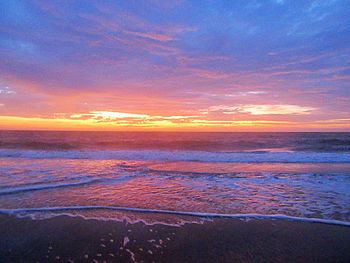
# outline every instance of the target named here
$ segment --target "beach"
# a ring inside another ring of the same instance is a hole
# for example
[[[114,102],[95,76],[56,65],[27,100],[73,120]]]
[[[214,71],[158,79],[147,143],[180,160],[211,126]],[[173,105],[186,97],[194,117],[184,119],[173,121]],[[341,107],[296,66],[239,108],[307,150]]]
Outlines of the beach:
[[[278,220],[269,220],[207,219],[201,223],[189,223],[179,226],[175,226],[160,224],[146,224],[142,221],[133,223],[112,221],[102,221],[94,219],[84,219],[80,217],[59,216],[48,219],[36,220],[5,215],[0,215],[0,229],[1,233],[0,246],[1,262],[170,262],[337,262],[350,262],[350,227],[313,223]]]

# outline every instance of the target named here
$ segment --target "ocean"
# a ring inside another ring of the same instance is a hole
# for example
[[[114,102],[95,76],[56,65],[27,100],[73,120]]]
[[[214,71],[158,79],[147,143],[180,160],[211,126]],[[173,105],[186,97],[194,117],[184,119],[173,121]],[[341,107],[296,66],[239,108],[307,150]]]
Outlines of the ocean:
[[[237,218],[244,220],[257,219],[281,219],[343,225],[350,226],[350,133],[183,133],[161,132],[64,132],[42,131],[0,131],[0,213],[8,214],[40,220],[63,215],[101,220],[126,220],[133,221],[141,220],[137,214],[142,214],[142,221],[148,224],[161,223],[175,225],[206,220],[214,217]]]

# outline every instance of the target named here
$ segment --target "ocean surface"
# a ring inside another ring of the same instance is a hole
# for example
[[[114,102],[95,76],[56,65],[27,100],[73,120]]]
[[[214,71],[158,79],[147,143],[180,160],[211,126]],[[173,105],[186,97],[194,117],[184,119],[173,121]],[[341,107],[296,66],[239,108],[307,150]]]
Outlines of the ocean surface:
[[[296,220],[345,225],[350,226],[350,133],[196,133],[144,132],[27,132],[0,131],[0,213],[28,216],[37,220],[62,214],[104,220],[128,220],[133,221],[142,220],[147,223],[183,224],[189,221],[209,220],[214,217],[240,218],[244,220],[255,218]]]

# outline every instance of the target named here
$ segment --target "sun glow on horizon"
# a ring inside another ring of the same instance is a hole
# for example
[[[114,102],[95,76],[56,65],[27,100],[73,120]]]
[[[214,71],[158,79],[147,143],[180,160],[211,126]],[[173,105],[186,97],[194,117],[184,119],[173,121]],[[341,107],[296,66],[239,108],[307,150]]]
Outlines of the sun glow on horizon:
[[[304,115],[311,114],[313,108],[290,105],[245,105],[247,106],[231,107],[219,106],[210,108],[206,111],[201,111],[196,115],[172,115],[166,116],[136,113],[131,113],[115,111],[90,111],[87,113],[79,113],[67,115],[62,113],[53,115],[55,117],[31,117],[9,116],[0,116],[0,120],[3,129],[41,129],[48,130],[52,129],[67,130],[153,130],[195,131],[200,128],[205,130],[216,131],[253,131],[258,130],[265,131],[279,130],[283,131],[327,128],[329,129],[346,128],[350,128],[350,123],[349,119],[331,119],[314,122],[307,121],[301,122],[273,119],[272,116],[277,115]],[[224,114],[229,114],[230,119],[216,119],[210,116],[211,113],[222,110]],[[236,112],[250,114],[251,117],[235,118]],[[266,118],[255,119],[254,116],[258,117],[262,115]]]

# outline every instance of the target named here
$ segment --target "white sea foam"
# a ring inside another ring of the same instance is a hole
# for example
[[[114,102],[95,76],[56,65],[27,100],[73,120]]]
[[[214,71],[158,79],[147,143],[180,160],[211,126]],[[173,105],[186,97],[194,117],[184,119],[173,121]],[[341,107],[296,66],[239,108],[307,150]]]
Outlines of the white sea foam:
[[[251,152],[216,152],[194,151],[174,151],[152,150],[136,150],[100,151],[80,151],[76,150],[62,151],[25,150],[20,150],[2,149],[0,152],[0,158],[18,158],[41,159],[79,159],[102,160],[134,160],[147,161],[151,160],[166,161],[183,161],[206,162],[248,163],[350,163],[350,154],[345,152],[265,152],[261,153]]]
[[[63,206],[61,207],[51,207],[29,208],[1,209],[0,210],[0,214],[5,214],[14,215],[26,213],[41,212],[56,212],[74,210],[78,211],[81,210],[103,210],[122,211],[129,212],[146,213],[163,214],[170,215],[187,216],[209,218],[215,218],[258,219],[280,220],[297,221],[301,222],[318,223],[334,225],[338,225],[350,227],[350,222],[330,219],[315,218],[299,217],[280,214],[253,214],[255,213],[247,214],[240,213],[234,214],[212,213],[201,212],[179,211],[138,208],[127,207],[107,206]]]

